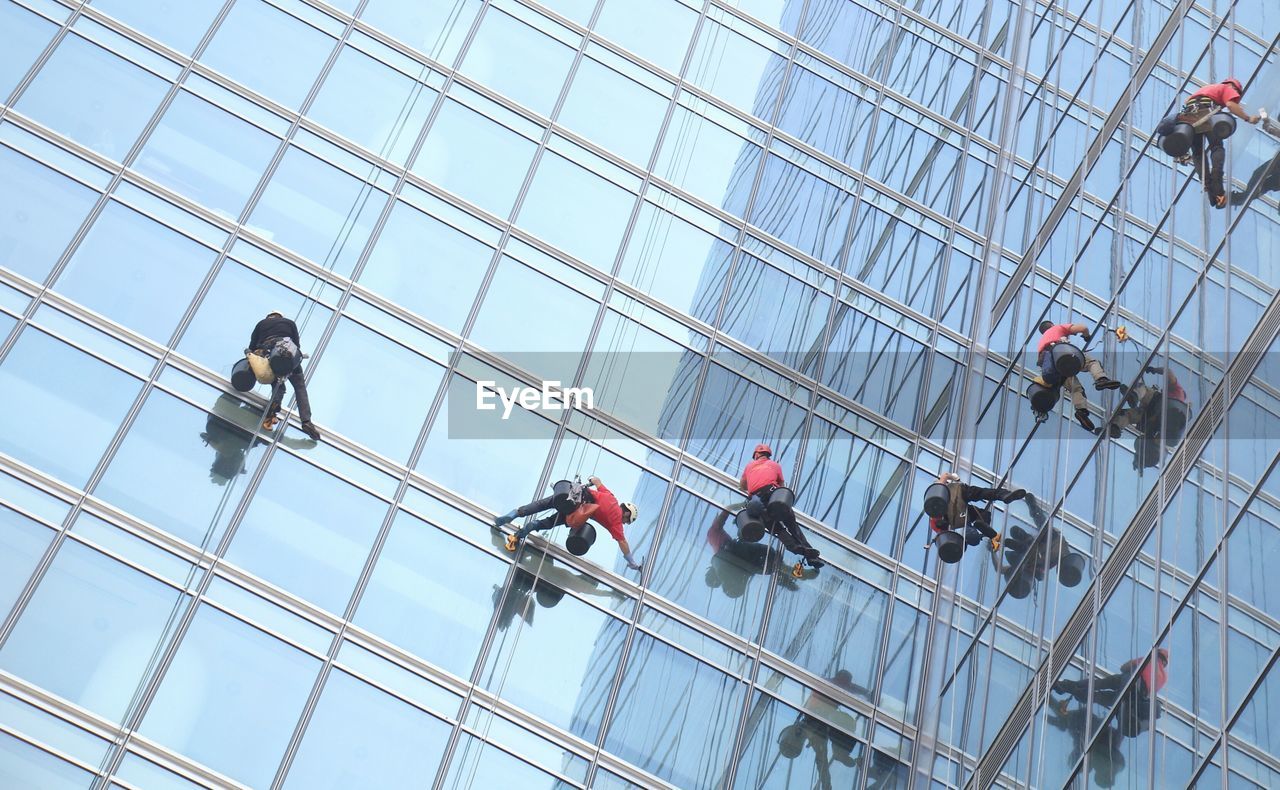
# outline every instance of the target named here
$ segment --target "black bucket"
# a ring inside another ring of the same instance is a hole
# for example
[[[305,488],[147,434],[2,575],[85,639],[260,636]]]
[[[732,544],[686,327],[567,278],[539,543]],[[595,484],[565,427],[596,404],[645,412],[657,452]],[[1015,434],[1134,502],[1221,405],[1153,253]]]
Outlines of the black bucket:
[[[1073,345],[1060,341],[1051,347],[1051,355],[1054,369],[1060,377],[1065,378],[1075,376],[1083,369],[1085,362],[1084,353]]]
[[[1160,144],[1165,153],[1175,158],[1185,155],[1190,151],[1196,134],[1190,124],[1182,123],[1177,123],[1171,132],[1163,137]]]
[[[570,499],[570,495],[572,488],[572,483],[568,480],[559,480],[552,485],[552,493],[553,507],[564,516],[576,509],[576,504],[572,503]]]
[[[779,733],[778,740],[779,749],[782,756],[788,759],[793,759],[799,756],[803,749],[804,736],[799,724],[792,724],[785,728]]]
[[[1064,552],[1059,560],[1058,571],[1059,580],[1064,587],[1076,587],[1082,579],[1086,563],[1085,557],[1075,552]]]
[[[571,531],[566,540],[566,547],[570,553],[576,556],[582,556],[589,550],[596,540],[596,532],[593,525],[586,523],[581,528]]]
[[[253,389],[257,382],[255,375],[252,370],[247,359],[241,358],[233,367],[231,372],[230,381],[233,387],[238,391],[243,392],[247,392]]]
[[[563,599],[566,594],[564,590],[549,583],[541,582],[536,587],[536,599],[538,604],[545,608],[553,608]]]
[[[1046,387],[1034,381],[1027,388],[1026,393],[1033,411],[1044,413],[1050,412],[1058,402],[1060,395],[1060,387]]]
[[[1208,123],[1209,133],[1215,140],[1224,140],[1231,136],[1236,130],[1236,119],[1228,113],[1220,112],[1211,116]]]
[[[940,518],[946,515],[950,498],[950,492],[947,486],[941,483],[933,483],[926,488],[924,494],[924,513],[933,518]]]
[[[967,546],[977,546],[981,541],[983,536],[981,531],[973,527],[966,527],[964,534],[965,542]]]
[[[787,520],[791,518],[795,499],[794,494],[789,488],[779,487],[772,492],[766,507],[769,516],[775,520]]]
[[[936,541],[940,558],[946,563],[954,563],[959,561],[965,551],[965,539],[953,531],[946,531],[938,534]]]
[[[1025,573],[1020,573],[1011,580],[1008,585],[1008,594],[1013,598],[1021,600],[1027,597],[1032,592],[1032,582]]]
[[[761,519],[751,514],[746,507],[735,514],[735,522],[737,526],[739,539],[745,542],[755,543],[760,541],[765,533],[765,525]]]

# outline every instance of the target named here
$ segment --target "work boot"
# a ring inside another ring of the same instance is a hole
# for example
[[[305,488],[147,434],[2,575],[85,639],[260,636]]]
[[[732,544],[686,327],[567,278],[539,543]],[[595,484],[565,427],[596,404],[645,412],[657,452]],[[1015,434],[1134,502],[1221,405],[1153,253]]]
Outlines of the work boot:
[[[1017,489],[1007,493],[1002,497],[1002,501],[1006,503],[1010,503],[1021,500],[1026,497],[1027,493],[1025,489]]]
[[[819,558],[815,557],[813,558],[809,558],[807,561],[810,567],[816,570],[821,568],[825,566],[825,561]]]
[[[305,421],[301,423],[301,430],[313,440],[320,441],[321,435],[319,431],[311,421]]]
[[[1096,427],[1091,418],[1088,409],[1083,408],[1075,410],[1075,416],[1080,425],[1090,432],[1096,432]]]
[[[507,537],[505,547],[508,552],[515,553],[517,550],[520,542],[517,534],[513,533]]]
[[[1225,207],[1227,203],[1227,197],[1225,193],[1211,196],[1210,200],[1211,204],[1214,208],[1221,209]]]
[[[517,511],[513,510],[503,515],[496,517],[494,521],[494,526],[502,526],[507,524],[517,518]]]
[[[820,555],[819,550],[811,546],[807,546],[800,549],[799,553],[808,560],[816,560]]]
[[[1123,434],[1123,429],[1118,425],[1113,422],[1108,427],[1109,434],[1110,438],[1118,438]]]
[[[278,421],[277,415],[272,414],[265,417],[261,425],[262,429],[269,432],[274,430]]]
[[[1094,383],[1095,390],[1100,391],[1114,389],[1121,387],[1121,383],[1113,379],[1106,377],[1102,377],[1095,380]]]

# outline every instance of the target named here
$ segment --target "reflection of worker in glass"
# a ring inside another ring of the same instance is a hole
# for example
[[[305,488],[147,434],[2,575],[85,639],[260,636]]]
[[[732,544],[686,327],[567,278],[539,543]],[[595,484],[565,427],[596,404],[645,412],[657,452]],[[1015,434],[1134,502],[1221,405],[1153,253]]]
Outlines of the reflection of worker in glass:
[[[946,486],[950,495],[946,513],[941,516],[930,518],[929,525],[934,534],[970,526],[991,541],[991,551],[999,551],[1000,535],[990,526],[991,520],[990,504],[981,510],[971,503],[978,501],[1009,503],[1023,499],[1028,493],[1023,489],[990,488],[963,484],[955,473],[943,472],[938,479],[939,483]],[[978,543],[981,538],[973,538],[972,543]]]
[[[1114,786],[1116,777],[1124,768],[1126,763],[1122,747],[1123,737],[1109,720],[1099,728],[1098,734],[1089,753],[1089,764],[1092,775],[1091,786],[1109,788]],[[1072,737],[1073,747],[1066,762],[1073,765],[1082,754],[1088,735],[1088,711],[1085,707],[1069,710],[1060,710],[1051,706],[1047,721],[1049,725],[1066,732]]]
[[[1033,495],[1027,494],[1025,501],[1031,518],[1038,528],[1034,535],[1016,525],[1011,526],[1003,544],[1004,556],[1000,571],[1008,583],[1009,595],[1020,600],[1030,594],[1035,583],[1044,579],[1050,569],[1057,568],[1059,579],[1065,587],[1074,587],[1080,583],[1086,564],[1084,556],[1073,550],[1063,534],[1049,522],[1047,514]]]
[[[1135,442],[1134,469],[1140,469],[1158,466],[1161,454],[1161,444],[1173,447],[1179,443],[1190,415],[1190,406],[1185,389],[1181,386],[1172,370],[1156,366],[1146,366],[1143,372],[1166,375],[1167,391],[1162,391],[1160,387],[1139,382],[1125,393],[1126,408],[1117,411],[1111,423],[1110,434],[1113,438],[1119,437],[1125,427],[1134,427],[1141,437]]]
[[[791,506],[770,509],[769,505],[776,491],[784,487],[785,483],[781,467],[771,457],[772,453],[769,445],[761,443],[755,447],[751,461],[745,466],[738,487],[748,495],[747,509],[754,515],[764,520],[768,528],[782,543],[786,550],[802,556],[815,568],[823,564],[819,559],[819,551],[810,545],[800,528]]]
[[[259,414],[255,409],[232,395],[225,393],[219,396],[206,420],[205,429],[199,436],[216,453],[210,469],[210,480],[221,487],[238,475],[246,473],[245,459]],[[315,446],[315,440],[282,438],[281,443],[294,449],[307,449]]]
[[[833,699],[817,691],[810,691],[803,705],[804,711],[796,722],[783,729],[778,736],[779,749],[785,758],[794,759],[802,752],[805,742],[812,748],[819,774],[819,785],[824,788],[832,787],[829,769],[831,759],[846,766],[853,766],[858,762],[851,752],[859,744],[849,733],[856,731],[857,721]],[[853,682],[851,672],[841,669],[829,681],[852,694],[869,697],[869,690]]]
[[[285,378],[292,385],[296,399],[301,428],[310,438],[318,440],[321,434],[311,421],[311,409],[303,371],[299,332],[296,323],[277,312],[271,312],[254,326],[247,352],[266,357],[275,378],[272,384],[272,397],[262,426],[264,430],[273,430],[281,407],[285,390]]]
[[[1068,696],[1052,705],[1059,715],[1066,715],[1071,698],[1084,705],[1097,704],[1107,707],[1116,706],[1116,719],[1120,734],[1126,737],[1133,737],[1149,729],[1153,697],[1161,690],[1167,681],[1167,668],[1169,661],[1169,650],[1159,647],[1150,661],[1142,657],[1132,659],[1124,664],[1117,673],[1093,678],[1091,701],[1088,679],[1056,681],[1051,691]],[[1137,673],[1137,679],[1127,691],[1123,691],[1126,684]]]
[[[1248,183],[1243,191],[1231,191],[1230,202],[1233,206],[1241,206],[1252,196],[1256,196],[1266,192],[1280,192],[1280,151],[1272,159],[1262,163],[1254,170],[1249,179]]]
[[[752,576],[773,574],[783,566],[782,555],[766,543],[744,541],[730,535],[724,528],[730,514],[729,510],[720,510],[706,534],[707,543],[713,554],[704,579],[711,589],[720,589],[729,598],[736,599],[744,596]],[[780,585],[789,589],[796,589],[796,580],[788,573],[778,575]]]
[[[502,584],[493,585],[492,600],[498,615],[498,628],[505,631],[518,616],[525,624],[532,625],[536,608],[554,608],[564,597],[567,590],[583,597],[613,598],[615,594],[613,590],[589,576],[557,564],[554,558],[540,550],[534,549],[523,552],[515,569],[505,599]],[[491,544],[498,549],[504,548],[506,538],[501,530],[491,530]]]
[[[1061,386],[1070,396],[1077,420],[1087,431],[1097,430],[1088,412],[1088,403],[1083,388],[1076,375],[1063,376],[1058,371],[1054,358],[1054,347],[1059,344],[1068,344],[1071,335],[1081,335],[1086,344],[1091,340],[1087,327],[1082,324],[1057,324],[1045,319],[1037,327],[1042,334],[1037,344],[1037,357],[1041,370],[1041,379],[1047,387]],[[1094,357],[1083,355],[1083,369],[1091,375],[1096,390],[1116,389],[1120,383],[1108,377],[1100,363]]]

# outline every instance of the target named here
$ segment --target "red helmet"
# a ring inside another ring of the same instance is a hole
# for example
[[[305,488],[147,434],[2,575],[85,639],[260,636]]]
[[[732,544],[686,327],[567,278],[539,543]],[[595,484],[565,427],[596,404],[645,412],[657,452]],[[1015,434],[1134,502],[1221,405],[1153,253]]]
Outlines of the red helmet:
[[[753,457],[763,454],[771,457],[772,453],[771,449],[768,444],[761,443],[756,446],[753,452]]]
[[[1243,93],[1244,88],[1241,82],[1237,78],[1231,77],[1223,81],[1223,84],[1231,85],[1235,88],[1237,92]]]

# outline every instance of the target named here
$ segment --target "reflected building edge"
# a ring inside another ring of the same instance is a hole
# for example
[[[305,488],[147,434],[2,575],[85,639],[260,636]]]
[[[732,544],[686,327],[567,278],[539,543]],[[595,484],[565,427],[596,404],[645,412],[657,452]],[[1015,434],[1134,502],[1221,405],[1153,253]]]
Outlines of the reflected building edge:
[[[1209,207],[1199,180],[1160,152],[1155,125],[1200,85],[1238,76],[1247,106],[1280,113],[1276,12],[1263,7],[1170,14],[1163,4],[890,3],[879,0],[654,0],[641,15],[625,0],[459,0],[448,14],[397,0],[198,2],[160,15],[113,2],[2,0],[0,13],[0,227],[0,529],[0,784],[16,786],[254,786],[855,787],[1129,787],[1280,784],[1269,698],[1280,648],[1271,578],[1280,516],[1275,430],[1278,416],[1275,169],[1280,133],[1242,123],[1226,144],[1227,207]],[[493,514],[572,476],[597,474],[642,513],[626,534],[644,569],[634,573],[611,540],[575,557],[558,526],[511,555]],[[262,433],[264,391],[236,394],[227,381],[248,324],[277,309],[303,328],[320,441]],[[737,477],[757,442],[773,446],[803,531],[827,565],[799,573],[778,539],[739,533]],[[454,433],[470,384],[487,375],[530,386],[549,375],[597,388],[594,410],[551,414],[520,409],[505,436]],[[1028,348],[1043,318],[1088,327],[1088,351],[1120,387],[1087,391],[1084,420],[1066,400],[1031,411],[1025,392],[1042,367]],[[955,512],[980,538],[946,563],[921,502],[939,473],[955,470],[977,489],[1031,492]]]

